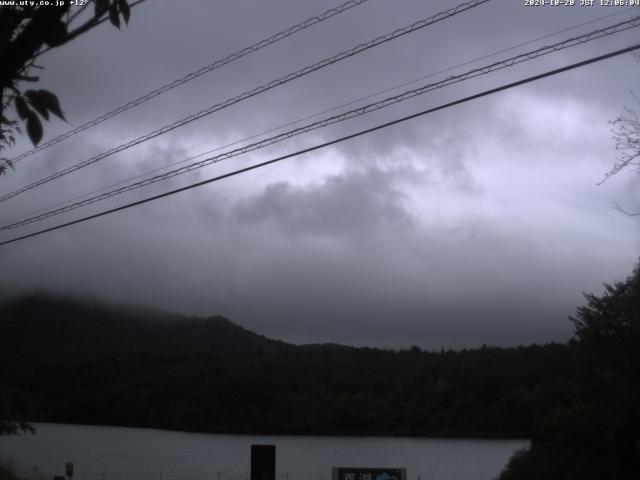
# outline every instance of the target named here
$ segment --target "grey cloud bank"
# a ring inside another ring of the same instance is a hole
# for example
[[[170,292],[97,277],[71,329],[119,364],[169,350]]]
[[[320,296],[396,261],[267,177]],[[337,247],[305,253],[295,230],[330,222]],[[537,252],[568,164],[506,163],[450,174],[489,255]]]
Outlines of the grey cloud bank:
[[[616,157],[608,123],[630,102],[640,65],[628,56],[458,107],[321,151],[148,205],[0,249],[4,291],[44,288],[90,294],[193,314],[219,314],[265,335],[300,342],[328,341],[397,347],[416,344],[429,348],[521,344],[568,339],[572,330],[567,318],[582,301],[581,291],[600,290],[602,282],[624,278],[639,255],[638,222],[613,211],[611,204],[640,205],[636,177],[623,175],[595,187]],[[161,166],[367,94],[611,12],[607,9],[527,9],[518,3],[496,0],[447,22],[214,115],[0,207],[2,220]],[[45,66],[43,86],[58,92],[69,117],[79,122],[319,11],[317,2],[254,2],[248,0],[222,6],[192,1],[186,9],[172,2],[148,2],[133,11],[131,26],[119,33],[108,28],[52,53]],[[263,53],[215,72],[153,102],[19,164],[16,172],[0,180],[2,193],[187,114],[382,33],[450,7],[451,2],[373,1]],[[354,121],[157,186],[101,205],[100,209],[301,148],[543,70],[628,45],[636,31],[442,91],[360,120]],[[624,14],[578,30],[582,32],[626,18]],[[51,125],[51,135],[66,126]]]

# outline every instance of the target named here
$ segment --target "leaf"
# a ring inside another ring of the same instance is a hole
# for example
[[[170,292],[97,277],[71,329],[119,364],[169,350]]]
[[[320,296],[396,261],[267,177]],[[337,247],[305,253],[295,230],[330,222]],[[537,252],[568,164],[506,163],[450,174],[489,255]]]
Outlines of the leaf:
[[[47,26],[46,31],[42,33],[46,44],[52,47],[58,46],[64,44],[67,40],[68,35],[67,26],[63,20],[59,19]]]
[[[121,12],[126,24],[128,24],[130,16],[130,7],[127,1],[128,0],[118,0],[118,3],[120,11]]]
[[[32,113],[31,111],[24,100],[21,96],[19,96],[15,98],[15,104],[16,110],[18,114],[21,119],[25,119]]]
[[[56,95],[44,89],[36,90],[30,90],[24,93],[27,96],[31,103],[37,111],[41,113],[39,106],[54,114],[59,118],[66,121],[66,119],[60,107],[59,101]],[[44,117],[48,119],[48,115],[43,115]]]
[[[13,170],[15,170],[13,163],[10,159],[6,158],[0,158],[0,174],[6,173],[6,168],[7,166],[11,168]]]
[[[115,3],[114,3],[110,6],[109,11],[109,17],[112,24],[119,29],[120,27],[120,22],[117,4]]]
[[[35,147],[39,143],[42,138],[43,134],[43,129],[40,120],[36,114],[31,111],[26,122],[26,127],[28,135]]]
[[[109,0],[96,0],[95,3],[94,17],[97,18],[101,17],[108,9],[109,7]]]
[[[49,113],[47,109],[46,105],[42,100],[42,98],[38,96],[36,91],[32,90],[27,90],[24,94],[28,99],[30,103],[38,113],[42,116],[47,120],[49,120]]]

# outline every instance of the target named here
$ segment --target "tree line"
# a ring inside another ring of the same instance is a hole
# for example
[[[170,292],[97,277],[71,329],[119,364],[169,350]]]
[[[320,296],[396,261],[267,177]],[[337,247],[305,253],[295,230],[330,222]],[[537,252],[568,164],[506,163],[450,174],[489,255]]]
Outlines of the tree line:
[[[426,352],[417,347],[401,351],[326,345],[297,346],[255,335],[222,318],[189,319],[166,316],[154,325],[156,337],[135,343],[138,328],[147,328],[153,313],[33,295],[0,308],[0,330],[23,342],[22,351],[1,347],[0,361],[0,418],[12,420],[0,424],[6,434],[28,427],[27,420],[161,428],[205,432],[284,434],[385,435],[445,437],[531,438],[531,446],[513,457],[499,480],[558,479],[637,479],[640,472],[640,269],[638,265],[626,280],[606,286],[604,295],[586,295],[586,304],[578,308],[573,319],[575,334],[569,343],[499,348],[486,346],[458,351]],[[69,342],[58,344],[58,355],[40,354],[40,340],[33,329],[38,321],[54,325]],[[115,339],[122,338],[127,349],[110,351],[110,342],[94,343],[105,323]],[[82,343],[81,356],[64,351]]]

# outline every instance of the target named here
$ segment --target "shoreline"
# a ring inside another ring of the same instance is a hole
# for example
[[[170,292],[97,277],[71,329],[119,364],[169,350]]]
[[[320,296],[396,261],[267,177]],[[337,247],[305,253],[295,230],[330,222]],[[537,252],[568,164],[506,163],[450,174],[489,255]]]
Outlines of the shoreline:
[[[452,441],[514,441],[531,442],[530,438],[519,436],[503,436],[445,435],[436,435],[432,436],[400,433],[394,434],[362,433],[317,433],[313,432],[303,433],[291,433],[285,432],[273,433],[238,431],[228,431],[178,430],[159,427],[145,426],[99,424],[37,421],[31,423],[36,430],[37,436],[38,425],[70,427],[102,428],[113,429],[129,429],[188,434],[201,435],[256,437],[297,437],[306,438],[310,437],[331,438],[348,438],[413,439],[417,440]],[[28,432],[19,435],[24,436],[32,435]]]

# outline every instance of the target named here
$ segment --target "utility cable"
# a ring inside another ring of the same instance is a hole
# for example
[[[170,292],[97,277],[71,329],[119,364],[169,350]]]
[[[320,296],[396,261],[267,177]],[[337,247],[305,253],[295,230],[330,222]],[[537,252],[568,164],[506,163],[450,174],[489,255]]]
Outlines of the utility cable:
[[[23,159],[97,125],[166,92],[216,69],[228,64],[306,29],[312,26],[364,3],[370,0],[349,0],[341,5],[309,18],[304,21],[227,56],[160,87],[142,96],[47,141],[36,147],[8,160],[13,164]]]
[[[277,126],[263,131],[188,157],[178,161],[117,182],[54,204],[13,218],[7,219],[4,223],[12,223],[54,208],[68,204],[109,190],[129,182],[147,177],[153,174],[188,162],[195,159],[262,136],[305,121],[375,97],[441,74],[487,59],[548,38],[556,36],[581,27],[595,23],[608,18],[628,13],[636,8],[632,7],[609,14],[544,35],[480,57],[422,76],[412,80],[403,82],[356,99]]]
[[[240,169],[186,186],[94,214],[8,240],[0,242],[0,246],[2,246],[30,238],[113,213],[147,203],[208,184],[212,183],[288,159],[336,144],[432,113],[525,84],[614,57],[640,49],[640,43],[632,46],[621,49],[566,66],[549,71],[491,89],[454,101],[388,122],[336,139]]]
[[[433,83],[336,115],[323,119],[248,145],[151,177],[87,198],[83,200],[8,224],[0,226],[0,230],[8,230],[13,229],[67,212],[140,188],[220,162],[224,160],[272,145],[299,135],[370,113],[423,94],[441,88],[538,58],[542,56],[630,29],[640,25],[640,15],[612,26],[596,30],[580,36],[572,38],[497,62]]]
[[[410,25],[374,39],[333,56],[272,81],[218,104],[214,105],[168,125],[97,155],[77,164],[66,168],[35,182],[4,195],[0,199],[1,203],[15,196],[85,167],[117,153],[154,138],[225,108],[289,82],[293,80],[353,56],[384,43],[416,31],[485,3],[492,0],[471,0],[428,18],[420,20]]]

